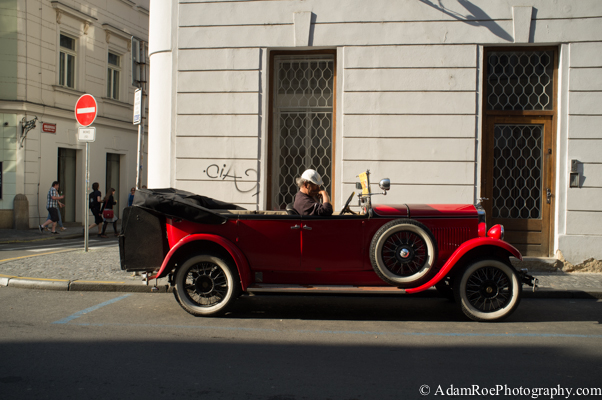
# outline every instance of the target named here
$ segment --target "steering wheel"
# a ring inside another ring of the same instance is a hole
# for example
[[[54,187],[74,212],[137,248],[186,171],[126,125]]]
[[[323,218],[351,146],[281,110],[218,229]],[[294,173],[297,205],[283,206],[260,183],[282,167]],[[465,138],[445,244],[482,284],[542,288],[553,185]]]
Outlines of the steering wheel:
[[[347,200],[344,207],[343,208],[340,213],[341,216],[347,212],[348,212],[351,214],[356,215],[356,213],[352,211],[349,207],[349,205],[355,194],[353,191]]]

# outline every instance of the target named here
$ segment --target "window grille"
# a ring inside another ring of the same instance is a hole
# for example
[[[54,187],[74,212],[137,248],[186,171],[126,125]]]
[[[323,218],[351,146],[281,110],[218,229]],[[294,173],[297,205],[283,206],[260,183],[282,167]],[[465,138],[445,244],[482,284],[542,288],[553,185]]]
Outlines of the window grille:
[[[75,88],[76,46],[76,40],[64,34],[60,34],[59,43],[60,50],[59,53],[59,85],[74,89]]]
[[[272,203],[273,207],[283,209],[289,203],[293,202],[297,192],[296,179],[308,168],[315,169],[321,176],[324,182],[324,188],[330,195],[332,184],[332,145],[334,84],[334,56],[276,56],[274,62],[274,109],[273,162]]]
[[[550,51],[533,51],[499,52],[487,52],[488,71],[487,76],[487,110],[553,110],[553,91],[554,53]]]
[[[542,151],[543,125],[511,125],[497,124],[494,129],[494,156],[493,179],[493,218],[528,219],[541,219],[542,161]]]

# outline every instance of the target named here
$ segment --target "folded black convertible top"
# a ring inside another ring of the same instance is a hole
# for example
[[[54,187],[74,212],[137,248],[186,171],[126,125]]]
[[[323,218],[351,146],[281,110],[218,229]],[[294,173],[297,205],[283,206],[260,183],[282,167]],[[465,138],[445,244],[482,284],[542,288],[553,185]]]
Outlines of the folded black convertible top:
[[[133,202],[133,206],[149,210],[172,217],[179,218],[198,223],[213,224],[222,224],[228,219],[212,211],[213,210],[244,210],[244,208],[207,197],[182,190],[171,188],[165,188],[163,189],[140,189],[136,191]]]

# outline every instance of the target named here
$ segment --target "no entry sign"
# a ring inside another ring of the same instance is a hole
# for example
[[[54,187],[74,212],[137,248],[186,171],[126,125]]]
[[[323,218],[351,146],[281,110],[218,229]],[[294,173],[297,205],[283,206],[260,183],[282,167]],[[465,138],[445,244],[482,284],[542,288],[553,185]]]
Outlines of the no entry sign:
[[[94,121],[97,115],[97,104],[95,99],[92,95],[84,94],[77,101],[75,107],[75,115],[76,119],[80,125],[85,126],[91,125]]]

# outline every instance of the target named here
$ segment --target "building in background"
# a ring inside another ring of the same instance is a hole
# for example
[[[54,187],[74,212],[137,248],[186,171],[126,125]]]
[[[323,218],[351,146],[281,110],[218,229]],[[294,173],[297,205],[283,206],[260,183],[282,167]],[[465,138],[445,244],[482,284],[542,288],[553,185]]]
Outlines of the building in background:
[[[117,190],[117,216],[126,204],[130,186],[135,186],[138,145],[138,128],[132,124],[134,93],[145,79],[141,63],[145,60],[145,46],[148,41],[149,0],[60,0],[0,0],[0,137],[2,174],[0,208],[0,228],[13,228],[13,200],[16,194],[25,194],[29,202],[29,226],[34,227],[46,218],[46,195],[52,182],[58,179],[66,207],[61,210],[64,222],[82,222],[87,209],[85,181],[85,144],[78,142],[74,109],[77,99],[84,93],[92,94],[98,102],[98,115],[93,125],[96,129],[96,141],[90,145],[90,182],[99,182],[103,196],[109,187]],[[146,167],[142,167],[142,182],[146,184]],[[143,150],[144,165],[147,157]]]
[[[589,257],[602,259],[602,2],[596,0],[444,1],[419,0],[183,1],[151,3],[150,57],[153,64],[150,92],[149,181],[150,187],[176,187],[255,209],[280,209],[293,200],[295,178],[307,167],[320,171],[338,209],[352,192],[359,173],[369,168],[375,180],[388,176],[392,183],[387,203],[476,203],[481,197],[490,223],[504,223],[508,240],[529,256],[555,256],[560,250],[569,262],[578,263]]]

